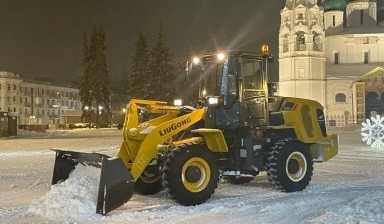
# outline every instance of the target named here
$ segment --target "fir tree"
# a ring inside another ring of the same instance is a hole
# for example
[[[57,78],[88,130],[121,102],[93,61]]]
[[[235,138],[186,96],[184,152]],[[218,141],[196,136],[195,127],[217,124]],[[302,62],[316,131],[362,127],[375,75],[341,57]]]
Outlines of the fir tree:
[[[152,91],[150,72],[149,65],[149,56],[148,47],[144,35],[141,33],[139,33],[139,37],[135,45],[135,51],[132,57],[131,70],[128,79],[128,94],[131,98],[135,98],[146,99],[150,98]]]
[[[168,48],[166,45],[166,39],[163,27],[160,23],[160,28],[151,53],[150,65],[151,73],[151,78],[150,82],[153,89],[152,95],[153,99],[169,101],[173,100],[175,94],[174,81],[176,76],[172,65],[170,53]]]
[[[128,94],[129,90],[128,88],[129,84],[129,74],[127,70],[123,70],[125,71],[121,72],[120,77],[117,93],[120,95],[128,97],[126,96],[130,95]]]
[[[86,39],[84,39],[83,54],[83,73],[81,78],[80,89],[80,95],[83,106],[88,106],[94,105],[96,109],[96,126],[99,127],[99,118],[100,106],[110,115],[111,114],[110,107],[110,93],[109,86],[110,82],[107,67],[105,54],[104,53],[106,49],[105,43],[105,33],[102,26],[98,28],[94,26],[91,38],[91,42],[88,47]]]
[[[92,95],[93,87],[90,81],[92,77],[91,76],[91,66],[90,59],[88,42],[86,34],[84,34],[83,44],[82,55],[83,53],[82,60],[82,65],[80,81],[79,86],[79,93],[80,99],[82,103],[82,108],[83,112],[82,117],[88,117],[88,112],[86,108],[90,108],[92,105],[94,98],[93,93]]]

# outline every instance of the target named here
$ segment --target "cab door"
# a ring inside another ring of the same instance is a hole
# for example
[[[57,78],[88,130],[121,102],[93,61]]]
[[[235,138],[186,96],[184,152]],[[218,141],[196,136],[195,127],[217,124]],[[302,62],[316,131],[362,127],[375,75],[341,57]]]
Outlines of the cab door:
[[[265,74],[264,75],[265,69],[263,66],[262,60],[254,58],[242,58],[241,63],[241,71],[242,101],[243,114],[242,116],[245,122],[246,122],[251,126],[258,126],[267,125],[268,121],[267,116],[268,116],[267,111],[267,100],[268,94],[265,87],[266,80],[264,80]]]

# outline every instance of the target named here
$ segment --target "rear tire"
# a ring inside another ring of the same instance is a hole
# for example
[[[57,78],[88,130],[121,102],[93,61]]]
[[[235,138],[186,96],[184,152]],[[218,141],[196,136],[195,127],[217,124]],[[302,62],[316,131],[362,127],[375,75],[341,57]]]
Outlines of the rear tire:
[[[183,145],[174,149],[169,155],[165,164],[163,178],[163,184],[169,195],[170,195],[180,204],[189,206],[203,203],[211,197],[217,187],[219,179],[219,172],[212,153],[207,149],[205,145],[201,144],[199,145]]]
[[[303,143],[296,140],[290,139],[285,139],[275,143],[270,152],[268,152],[266,159],[266,164],[267,176],[272,185],[281,190],[288,192],[302,191],[307,187],[311,179],[313,172],[313,161],[310,152],[309,145]]]

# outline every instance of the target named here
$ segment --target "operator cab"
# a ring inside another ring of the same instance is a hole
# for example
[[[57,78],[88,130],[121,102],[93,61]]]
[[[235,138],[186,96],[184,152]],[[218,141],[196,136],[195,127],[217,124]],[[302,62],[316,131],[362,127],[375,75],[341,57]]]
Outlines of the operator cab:
[[[193,62],[199,71],[199,99],[202,105],[207,107],[206,126],[212,128],[234,129],[243,126],[260,126],[268,124],[268,97],[269,93],[268,89],[267,80],[269,64],[272,60],[271,54],[266,53],[256,53],[236,51],[229,51],[225,52],[218,52],[207,54],[198,59],[194,58]]]

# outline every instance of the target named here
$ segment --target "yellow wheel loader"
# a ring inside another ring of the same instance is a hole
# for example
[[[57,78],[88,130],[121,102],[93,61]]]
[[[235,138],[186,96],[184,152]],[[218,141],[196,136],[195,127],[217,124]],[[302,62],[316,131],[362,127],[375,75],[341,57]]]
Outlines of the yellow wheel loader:
[[[273,95],[275,86],[268,83],[268,69],[273,57],[267,52],[257,53],[234,51],[209,53],[199,58],[194,58],[187,70],[189,74],[198,76],[199,84],[199,102],[196,106],[170,105],[164,102],[134,99],[128,104],[123,132],[123,142],[116,158],[111,158],[105,155],[92,153],[83,153],[57,150],[52,185],[68,179],[69,174],[78,163],[101,168],[97,208],[97,213],[104,214],[120,206],[129,200],[134,191],[143,195],[154,194],[164,189],[178,202],[183,205],[198,205],[209,199],[217,187],[220,178],[225,178],[233,184],[241,184],[249,182],[260,172],[265,171],[272,185],[285,192],[301,191],[307,187],[313,174],[313,162],[326,162],[336,155],[338,150],[338,135],[327,135],[323,107],[317,102],[311,100],[278,96]]]

